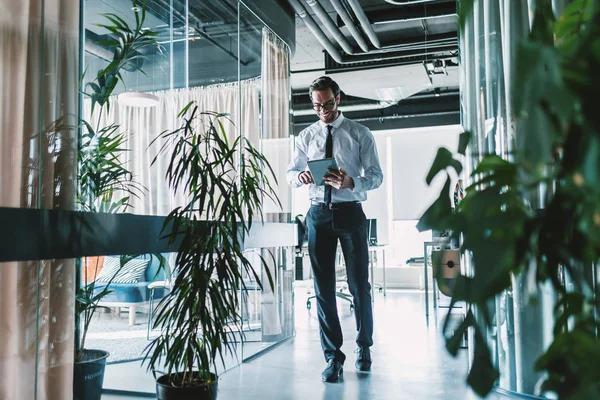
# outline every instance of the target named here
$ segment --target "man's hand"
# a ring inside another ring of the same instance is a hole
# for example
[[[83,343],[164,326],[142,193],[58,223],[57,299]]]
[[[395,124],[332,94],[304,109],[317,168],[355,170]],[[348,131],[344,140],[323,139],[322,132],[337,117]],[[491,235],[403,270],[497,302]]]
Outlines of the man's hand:
[[[328,170],[329,174],[324,177],[325,184],[326,183],[337,189],[351,189],[355,187],[354,183],[353,178],[348,175],[344,170],[340,168],[339,170],[330,169]]]
[[[314,183],[314,181],[311,173],[309,172],[311,171],[302,171],[298,176],[299,181],[304,184],[309,184]]]

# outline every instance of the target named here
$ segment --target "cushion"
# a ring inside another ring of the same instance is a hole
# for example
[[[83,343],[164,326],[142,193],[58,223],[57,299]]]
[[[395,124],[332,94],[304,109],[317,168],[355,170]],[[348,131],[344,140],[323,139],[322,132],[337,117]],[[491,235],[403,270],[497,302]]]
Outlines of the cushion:
[[[137,283],[144,275],[144,273],[150,261],[149,259],[141,259],[137,258],[129,261],[121,268],[120,263],[120,257],[105,257],[103,268],[100,272],[95,282],[108,283],[114,275],[113,283]]]

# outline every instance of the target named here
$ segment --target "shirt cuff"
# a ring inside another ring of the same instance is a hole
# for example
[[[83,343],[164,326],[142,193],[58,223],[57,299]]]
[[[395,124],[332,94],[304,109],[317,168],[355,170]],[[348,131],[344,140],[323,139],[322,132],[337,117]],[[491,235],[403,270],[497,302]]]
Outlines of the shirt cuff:
[[[300,171],[298,172],[297,172],[295,177],[295,181],[298,186],[298,187],[303,185],[303,184],[299,179],[300,174],[304,171]]]
[[[360,177],[352,177],[354,184],[354,188],[349,189],[350,191],[355,192],[361,192],[362,190],[362,182]]]

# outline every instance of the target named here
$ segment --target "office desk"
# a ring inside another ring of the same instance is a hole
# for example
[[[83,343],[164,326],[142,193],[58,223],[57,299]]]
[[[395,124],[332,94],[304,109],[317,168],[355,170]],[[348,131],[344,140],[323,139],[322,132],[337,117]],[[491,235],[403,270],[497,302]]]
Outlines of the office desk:
[[[428,242],[424,242],[424,256],[423,263],[424,267],[425,299],[425,306],[426,316],[430,315],[429,314],[429,291],[428,266],[430,264],[428,260],[428,247],[443,249],[450,249],[450,243],[449,238],[445,240],[441,240]],[[433,307],[436,308],[437,306],[437,298],[436,283],[435,278],[432,282],[433,288]],[[433,275],[433,269],[432,272]]]
[[[378,251],[381,251],[382,269],[383,267],[383,283],[382,288],[384,296],[386,296],[386,281],[385,258],[385,251],[383,251],[389,247],[389,245],[368,245],[369,257],[369,264],[371,276],[372,290],[372,298],[374,301],[374,288],[375,284],[374,275],[374,270],[375,258]],[[379,264],[379,261],[376,263]]]

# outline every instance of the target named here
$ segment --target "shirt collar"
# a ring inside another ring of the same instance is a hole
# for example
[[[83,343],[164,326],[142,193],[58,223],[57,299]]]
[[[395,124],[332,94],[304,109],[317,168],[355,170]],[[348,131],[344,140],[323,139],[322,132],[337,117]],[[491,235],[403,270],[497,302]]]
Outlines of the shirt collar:
[[[319,121],[320,127],[324,129],[327,125],[332,125],[334,129],[335,128],[338,128],[342,123],[345,118],[343,115],[344,114],[340,111],[338,116],[331,124],[327,124],[320,120]]]

